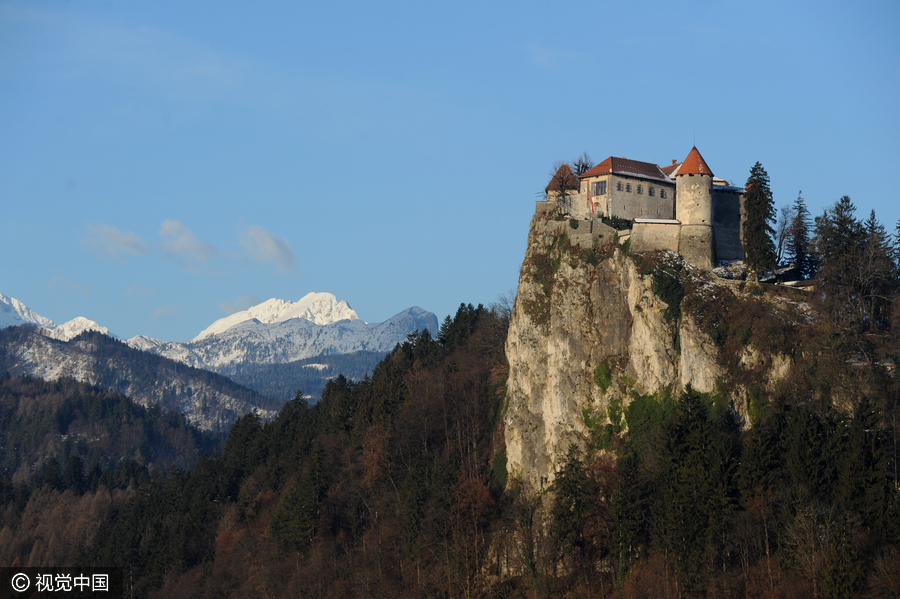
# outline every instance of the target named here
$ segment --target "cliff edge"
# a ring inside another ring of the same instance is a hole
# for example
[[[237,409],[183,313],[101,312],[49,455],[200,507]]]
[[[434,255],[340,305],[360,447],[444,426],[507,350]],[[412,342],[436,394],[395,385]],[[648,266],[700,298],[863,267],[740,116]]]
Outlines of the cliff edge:
[[[620,245],[617,232],[595,220],[556,220],[553,203],[540,201],[531,225],[506,345],[509,374],[505,433],[508,472],[536,491],[551,483],[572,442],[584,449],[607,423],[619,424],[621,411],[635,394],[676,393],[689,385],[702,393],[720,392],[735,379],[729,360],[768,384],[784,376],[791,364],[776,351],[756,351],[748,334],[737,347],[728,331],[717,334],[721,313],[742,300],[737,289],[688,263],[672,251],[632,255],[627,241]],[[769,320],[789,326],[796,322],[796,305],[778,307],[756,298],[753,319]],[[746,388],[736,383],[727,391],[729,405],[743,425],[748,426]]]

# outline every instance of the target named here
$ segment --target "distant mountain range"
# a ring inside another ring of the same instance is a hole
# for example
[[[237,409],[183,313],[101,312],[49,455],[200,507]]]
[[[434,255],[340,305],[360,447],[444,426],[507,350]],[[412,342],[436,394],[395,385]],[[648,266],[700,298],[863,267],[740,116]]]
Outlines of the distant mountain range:
[[[188,366],[170,359],[137,350],[116,339],[95,331],[85,332],[72,341],[61,341],[44,334],[38,326],[20,326],[0,330],[0,373],[9,371],[12,376],[29,375],[52,381],[65,377],[110,389],[123,394],[144,407],[157,404],[166,409],[179,412],[200,429],[222,433],[227,431],[236,419],[256,408],[263,418],[273,417],[284,403],[264,396],[221,375]]]
[[[165,356],[192,366],[207,369],[227,375],[245,365],[282,364],[321,355],[344,354],[362,351],[387,353],[412,332],[426,328],[433,333],[437,329],[437,319],[435,314],[413,306],[382,323],[366,323],[360,320],[344,320],[320,325],[300,317],[265,324],[256,319],[243,321],[221,332],[202,337],[187,343],[164,342],[142,336],[133,337],[126,342],[132,347]]]
[[[319,293],[308,295],[294,304],[273,299],[214,323],[188,343],[166,342],[143,336],[133,337],[126,342],[132,347],[227,376],[258,391],[283,400],[290,399],[299,388],[311,398],[318,398],[326,381],[340,373],[357,380],[373,368],[381,358],[411,333],[427,329],[436,335],[439,324],[434,314],[417,307],[409,308],[382,323],[364,323],[345,302],[338,302],[331,293]],[[327,368],[316,369],[313,363],[322,363],[321,356],[329,356]]]
[[[95,331],[112,336],[106,327],[101,327],[98,323],[83,317],[78,317],[58,326],[51,320],[40,315],[26,307],[23,303],[16,299],[0,294],[0,329],[28,324],[36,325],[41,328],[44,335],[58,340],[67,341],[86,331]]]
[[[381,323],[364,323],[350,306],[329,293],[310,293],[297,302],[272,299],[214,322],[188,343],[167,342],[140,335],[122,342],[96,322],[80,317],[58,326],[15,299],[0,294],[0,329],[27,323],[34,327],[15,335],[0,335],[0,366],[15,374],[30,374],[52,380],[64,376],[113,388],[130,396],[143,405],[159,403],[183,413],[202,429],[223,430],[237,417],[252,409],[275,410],[299,389],[316,399],[327,381],[338,374],[357,379],[365,375],[388,352],[414,332],[426,329],[436,335],[439,326],[435,314],[414,306]],[[250,388],[241,390],[199,383],[194,372],[210,371],[225,376]],[[159,363],[139,355],[150,354],[167,360]],[[179,370],[174,363],[192,367]]]

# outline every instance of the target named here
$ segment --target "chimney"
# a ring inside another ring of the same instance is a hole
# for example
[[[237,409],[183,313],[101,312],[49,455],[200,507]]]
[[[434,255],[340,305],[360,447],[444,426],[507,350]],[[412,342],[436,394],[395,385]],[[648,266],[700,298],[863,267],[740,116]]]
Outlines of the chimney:
[[[674,166],[677,162],[677,160],[673,159],[672,158],[672,162],[671,166]]]

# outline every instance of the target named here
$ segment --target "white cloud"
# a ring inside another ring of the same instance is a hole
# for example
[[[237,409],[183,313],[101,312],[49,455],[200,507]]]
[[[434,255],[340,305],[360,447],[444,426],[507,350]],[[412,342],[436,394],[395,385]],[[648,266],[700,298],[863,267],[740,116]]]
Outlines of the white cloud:
[[[249,294],[236,299],[234,302],[219,302],[219,309],[227,315],[229,315],[246,310],[262,302],[263,300],[257,296],[252,294]]]
[[[179,310],[179,306],[168,304],[157,309],[151,316],[151,321],[154,323],[160,319],[177,314]]]
[[[181,263],[182,267],[188,270],[196,270],[196,262],[205,263],[218,254],[214,245],[199,240],[190,229],[177,221],[167,219],[162,224],[158,234],[161,239],[161,246],[168,257],[176,259]]]
[[[280,272],[290,273],[296,258],[295,254],[291,251],[287,240],[277,238],[261,226],[251,225],[241,233],[240,245],[246,249],[252,259],[261,262],[272,262]]]
[[[70,279],[63,277],[54,277],[44,285],[48,288],[55,291],[61,287],[65,287],[75,291],[88,297],[91,295],[89,290],[76,282]]]
[[[120,263],[125,264],[127,255],[144,256],[151,250],[146,242],[133,232],[125,232],[115,227],[100,223],[96,225],[90,224],[85,225],[86,234],[81,240],[81,244],[90,248],[98,255]]]

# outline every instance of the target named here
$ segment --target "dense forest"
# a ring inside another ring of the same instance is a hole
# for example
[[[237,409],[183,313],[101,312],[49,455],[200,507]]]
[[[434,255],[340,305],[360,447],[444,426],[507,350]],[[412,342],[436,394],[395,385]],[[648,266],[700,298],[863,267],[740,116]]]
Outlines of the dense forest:
[[[357,381],[363,379],[385,356],[384,352],[359,351],[354,353],[317,356],[283,364],[247,365],[238,365],[226,375],[234,381],[263,395],[284,402],[294,397],[297,389],[302,389],[306,395],[316,401],[321,395],[327,381],[342,374],[347,378]]]
[[[202,456],[193,468],[141,468],[125,482],[116,464],[112,474],[93,475],[67,465],[61,478],[45,473],[14,483],[7,477],[0,488],[3,558],[7,563],[124,567],[130,596],[186,597],[900,597],[900,514],[898,464],[900,393],[894,371],[898,357],[898,249],[876,220],[859,221],[845,197],[808,226],[809,243],[801,247],[820,283],[813,293],[756,284],[701,293],[662,260],[637,255],[660,296],[678,306],[671,318],[697,314],[731,370],[716,393],[666,389],[649,396],[627,389],[628,401],[611,406],[601,420],[585,416],[591,435],[582,448],[572,446],[552,486],[530,495],[507,470],[502,430],[507,370],[503,349],[510,316],[506,308],[462,305],[433,338],[428,332],[411,335],[359,382],[340,376],[326,385],[320,401],[311,407],[298,392],[269,423],[251,413],[234,423],[222,451]],[[791,355],[790,375],[777,385],[765,385],[735,357],[746,344]],[[802,322],[774,322],[764,307],[770,301],[808,302],[810,317]],[[729,400],[728,383],[748,388],[750,429],[738,427]],[[3,389],[38,383],[14,379],[5,381]],[[40,522],[66,522],[58,534]],[[609,384],[598,369],[597,385]]]
[[[146,410],[121,394],[68,379],[50,382],[26,376],[13,378],[6,372],[0,379],[0,505],[0,563],[8,565],[17,559],[23,565],[64,565],[70,560],[74,540],[85,542],[94,532],[112,503],[121,503],[132,489],[150,480],[152,473],[164,473],[171,468],[191,469],[202,455],[216,451],[220,440],[189,425],[184,417],[174,412],[165,413],[156,405]]]

